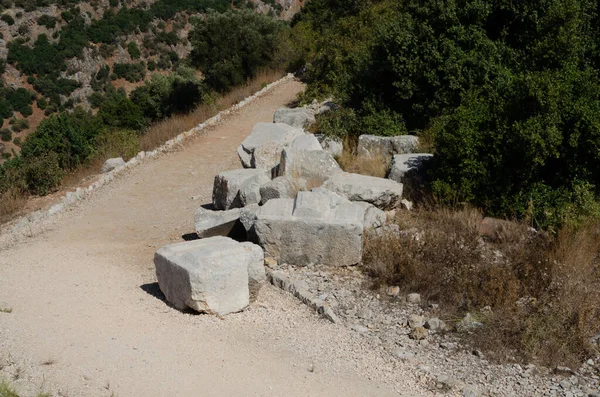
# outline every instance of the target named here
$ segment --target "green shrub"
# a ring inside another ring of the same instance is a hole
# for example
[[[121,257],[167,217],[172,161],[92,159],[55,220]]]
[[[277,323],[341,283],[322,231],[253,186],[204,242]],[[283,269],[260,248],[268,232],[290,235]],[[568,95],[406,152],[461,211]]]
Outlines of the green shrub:
[[[114,75],[118,78],[123,78],[130,82],[135,82],[140,81],[144,78],[145,74],[145,67],[144,63],[131,64],[125,63],[114,63],[113,68]]]
[[[140,130],[146,125],[143,113],[140,107],[125,96],[123,95],[113,95],[103,101],[99,110],[98,115],[106,126],[121,128],[136,130]]]
[[[15,22],[13,18],[8,14],[3,14],[0,16],[0,20],[4,21],[5,22],[10,26],[12,26],[14,23]]]
[[[572,2],[567,0],[507,2],[412,0],[349,1],[311,0],[294,19],[292,36],[306,64],[307,99],[332,95],[344,106],[353,109],[357,119],[353,132],[387,135],[410,132],[432,131],[436,157],[429,173],[438,199],[448,203],[468,201],[496,216],[530,219],[534,226],[549,227],[559,224],[566,214],[573,211],[571,203],[581,190],[594,197],[600,193],[600,165],[597,154],[600,147],[600,52],[597,45],[600,1]]]
[[[47,100],[43,97],[40,97],[37,101],[37,105],[39,109],[44,110],[45,110],[48,105],[48,104]]]
[[[151,120],[158,120],[169,116],[174,113],[188,112],[201,103],[204,95],[204,89],[202,83],[194,75],[194,71],[188,68],[180,67],[176,72],[167,76],[155,74],[143,85],[135,89],[130,96],[131,100],[141,108],[145,117]]]
[[[190,55],[192,63],[201,69],[210,88],[223,92],[252,78],[260,68],[273,66],[280,33],[285,29],[285,25],[267,16],[249,11],[231,12],[221,13],[209,12],[205,18],[193,20],[193,28],[189,36],[193,49]]]
[[[129,42],[127,46],[128,52],[132,59],[139,59],[141,54],[139,48],[135,42]]]
[[[64,170],[70,170],[81,164],[85,163],[94,151],[94,141],[98,135],[104,131],[101,120],[77,108],[72,114],[60,113],[43,120],[35,131],[29,135],[22,147],[22,155],[25,160],[42,156],[51,152],[56,153],[59,166]]]
[[[5,142],[10,142],[12,139],[12,131],[9,129],[4,129],[0,130],[0,139]]]
[[[48,29],[52,29],[56,27],[57,19],[54,17],[44,14],[38,18],[37,22],[39,25],[47,27]]]
[[[58,187],[63,176],[64,172],[59,165],[59,157],[57,153],[53,152],[49,152],[35,157],[28,157],[24,160],[22,170],[26,185],[27,191],[32,194],[39,195],[45,195],[54,190]]]

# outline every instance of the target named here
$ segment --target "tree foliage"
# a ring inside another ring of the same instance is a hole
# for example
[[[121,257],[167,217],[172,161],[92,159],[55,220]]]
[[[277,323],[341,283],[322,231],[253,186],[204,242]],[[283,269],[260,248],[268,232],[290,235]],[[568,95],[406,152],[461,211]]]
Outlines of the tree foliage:
[[[476,0],[406,0],[360,1],[312,0],[293,22],[293,33],[307,63],[308,96],[334,95],[346,106],[354,109],[359,119],[373,118],[387,130],[408,131],[433,133],[436,159],[431,171],[434,193],[445,202],[470,201],[499,216],[529,217],[536,226],[550,226],[560,222],[573,208],[600,193],[600,90],[598,36],[600,2],[596,0],[503,0],[492,2]]]
[[[198,18],[193,21],[193,28],[189,36],[193,49],[190,56],[193,65],[198,66],[205,76],[206,82],[209,87],[221,92],[229,90],[234,86],[244,83],[250,78],[254,77],[259,69],[264,67],[273,66],[276,60],[275,56],[285,25],[267,16],[249,11],[232,11],[224,13],[209,12],[205,18]]]

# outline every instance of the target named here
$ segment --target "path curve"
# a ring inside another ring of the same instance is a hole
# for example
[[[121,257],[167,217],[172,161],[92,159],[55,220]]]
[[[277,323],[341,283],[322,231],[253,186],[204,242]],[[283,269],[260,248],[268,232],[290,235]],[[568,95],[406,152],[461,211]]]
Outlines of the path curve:
[[[411,375],[414,371],[398,364],[354,332],[321,319],[293,298],[270,286],[263,289],[257,302],[244,312],[222,318],[178,312],[157,298],[152,257],[158,247],[181,240],[182,235],[193,232],[193,214],[198,205],[210,202],[214,175],[228,169],[240,168],[235,149],[258,121],[271,121],[275,110],[293,100],[303,87],[299,82],[292,80],[282,84],[200,136],[187,141],[184,147],[133,168],[74,208],[56,217],[46,231],[0,252],[0,308],[13,308],[11,313],[0,312],[0,377],[19,378],[12,382],[25,395],[33,395],[42,389],[60,396],[306,396],[427,395],[426,389]]]

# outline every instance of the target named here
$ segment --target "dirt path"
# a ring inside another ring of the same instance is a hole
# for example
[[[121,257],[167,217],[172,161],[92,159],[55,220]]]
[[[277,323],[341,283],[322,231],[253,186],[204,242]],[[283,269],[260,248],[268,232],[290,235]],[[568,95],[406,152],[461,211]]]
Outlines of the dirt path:
[[[12,378],[16,387],[28,396],[44,389],[60,396],[306,396],[425,395],[424,389],[412,378],[410,369],[396,366],[384,352],[372,349],[358,333],[320,319],[300,303],[270,286],[264,287],[258,302],[245,312],[220,319],[211,316],[186,314],[172,309],[155,297],[156,287],[152,257],[158,247],[180,240],[182,235],[193,232],[193,213],[199,205],[210,201],[213,177],[219,172],[239,167],[235,149],[257,121],[271,121],[274,110],[290,101],[303,87],[298,83],[290,80],[226,120],[205,135],[189,141],[184,148],[136,167],[74,209],[56,218],[49,230],[0,253],[0,306],[13,308],[11,313],[0,312],[0,377]]]

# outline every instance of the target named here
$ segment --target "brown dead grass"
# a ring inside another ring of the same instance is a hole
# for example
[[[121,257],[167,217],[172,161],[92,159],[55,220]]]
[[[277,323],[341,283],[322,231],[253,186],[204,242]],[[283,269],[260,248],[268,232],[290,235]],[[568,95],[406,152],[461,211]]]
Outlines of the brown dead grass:
[[[0,195],[0,224],[9,220],[16,214],[20,213],[24,209],[27,199],[23,194],[16,190],[10,190]]]
[[[532,231],[522,224],[513,223],[492,241],[484,241],[477,231],[483,215],[477,210],[423,209],[418,211],[398,213],[395,221],[404,233],[368,237],[365,242],[364,267],[374,278],[377,284],[398,285],[407,292],[420,292],[425,298],[442,304],[450,318],[458,318],[468,311],[476,313],[486,325],[471,336],[471,341],[497,359],[504,360],[508,357],[535,361],[549,365],[574,365],[589,357],[598,348],[591,343],[591,338],[600,332],[600,230],[597,222],[590,222],[577,228],[564,228],[555,237]],[[487,305],[493,310],[485,315],[478,313]]]
[[[181,133],[189,130],[217,114],[220,111],[228,108],[244,99],[263,88],[268,84],[281,78],[284,73],[278,70],[268,70],[259,73],[257,77],[253,79],[244,85],[236,88],[224,95],[220,97],[213,103],[200,105],[196,110],[187,114],[176,115],[152,125],[143,135],[140,142],[141,150],[147,151],[152,150]]]
[[[384,178],[388,173],[390,165],[390,158],[379,153],[369,156],[361,156],[356,153],[356,145],[347,139],[344,142],[344,149],[342,155],[336,158],[342,169],[347,172]]]

